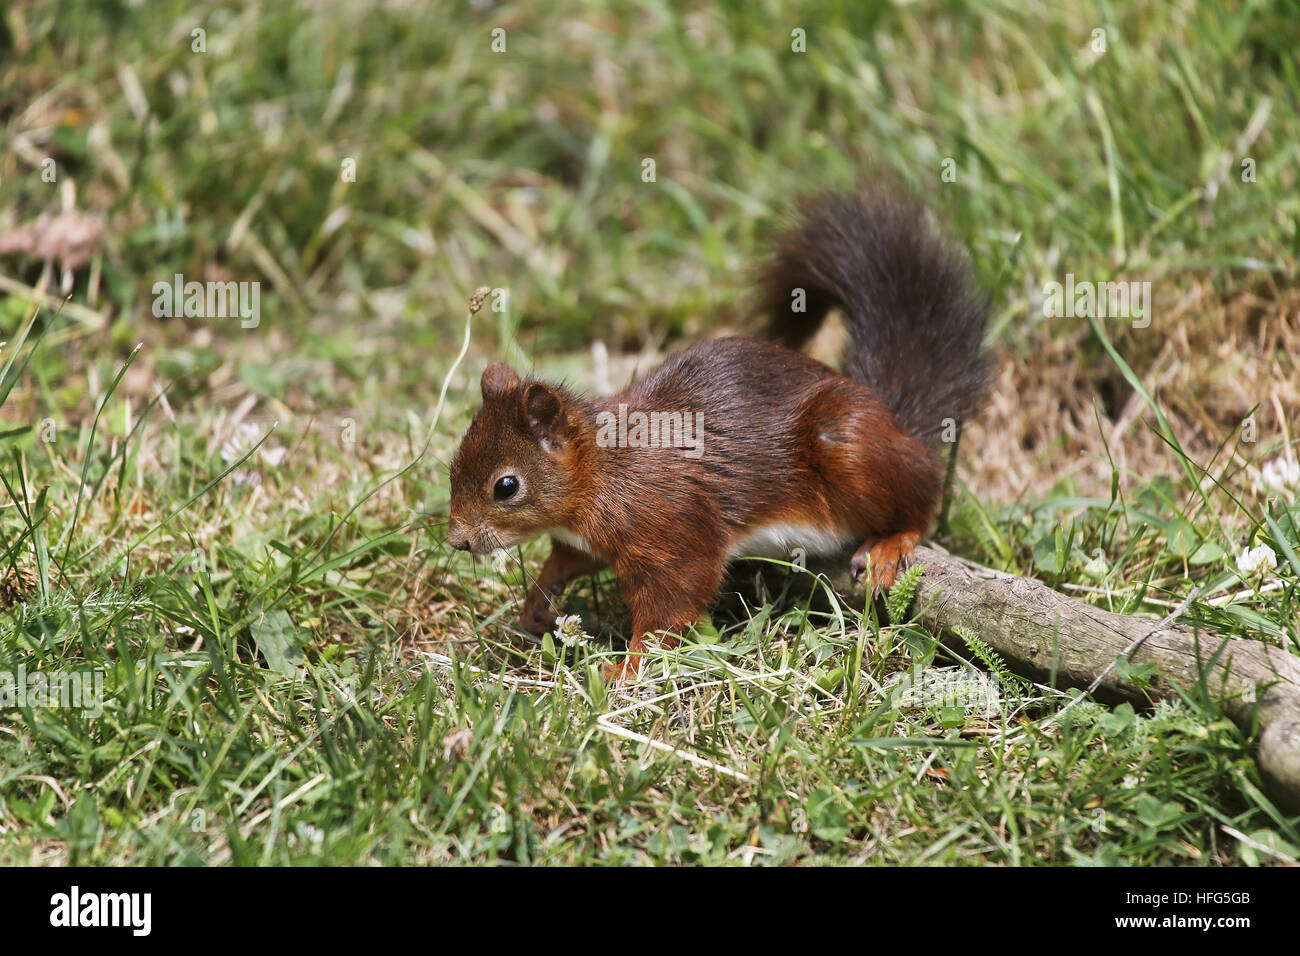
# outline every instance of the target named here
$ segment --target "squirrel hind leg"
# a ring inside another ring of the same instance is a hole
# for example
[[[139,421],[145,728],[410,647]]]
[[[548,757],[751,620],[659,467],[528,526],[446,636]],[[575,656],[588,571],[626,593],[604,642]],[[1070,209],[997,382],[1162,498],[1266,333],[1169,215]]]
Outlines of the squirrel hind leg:
[[[892,586],[898,573],[908,565],[937,505],[942,489],[942,466],[934,451],[912,435],[904,433],[868,388],[855,383],[837,382],[823,394],[804,423],[812,469],[821,479],[823,492],[835,524],[862,543],[851,559],[850,572],[855,580],[870,567],[874,595]]]

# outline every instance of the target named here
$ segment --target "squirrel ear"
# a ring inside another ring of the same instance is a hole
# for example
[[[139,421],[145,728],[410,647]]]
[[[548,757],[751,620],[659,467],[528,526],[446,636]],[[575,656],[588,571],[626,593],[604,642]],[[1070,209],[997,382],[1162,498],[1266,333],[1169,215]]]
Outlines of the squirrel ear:
[[[563,448],[568,437],[568,422],[563,398],[556,390],[541,382],[532,382],[527,387],[524,397],[524,408],[530,426],[541,441],[543,449],[547,451],[557,451]]]
[[[481,389],[484,399],[500,395],[518,386],[519,378],[515,371],[506,363],[498,361],[491,364],[484,370],[481,379]]]

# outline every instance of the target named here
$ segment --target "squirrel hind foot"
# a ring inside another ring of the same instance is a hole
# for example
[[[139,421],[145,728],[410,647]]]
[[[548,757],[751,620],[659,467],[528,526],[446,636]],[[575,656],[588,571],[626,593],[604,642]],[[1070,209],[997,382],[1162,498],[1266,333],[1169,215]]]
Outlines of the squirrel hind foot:
[[[872,595],[876,596],[893,586],[898,573],[906,568],[913,560],[916,546],[921,536],[918,531],[905,531],[890,536],[866,540],[854,554],[850,563],[850,576],[856,581],[869,567],[872,575]]]

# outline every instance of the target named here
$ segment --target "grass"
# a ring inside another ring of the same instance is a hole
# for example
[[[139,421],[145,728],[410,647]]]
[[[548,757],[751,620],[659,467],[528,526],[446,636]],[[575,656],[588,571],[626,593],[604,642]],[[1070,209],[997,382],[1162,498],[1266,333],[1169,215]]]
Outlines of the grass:
[[[0,40],[0,236],[44,213],[82,209],[103,227],[61,310],[64,269],[19,251],[0,256],[0,475],[0,673],[103,674],[103,714],[40,706],[0,710],[0,863],[545,863],[1272,864],[1300,858],[1300,824],[1268,800],[1252,758],[1254,741],[1196,693],[1146,712],[1114,709],[996,675],[976,649],[963,661],[919,627],[748,586],[753,566],[677,652],[656,655],[632,693],[600,681],[628,621],[609,577],[576,586],[567,602],[594,637],[572,649],[517,632],[526,576],[546,555],[539,542],[500,569],[445,546],[446,462],[475,405],[477,372],[495,357],[591,386],[593,367],[617,385],[678,343],[746,323],[747,267],[793,194],[848,178],[867,156],[911,184],[969,249],[993,301],[1000,374],[988,414],[967,440],[945,545],[978,561],[1040,578],[1107,609],[1161,617],[1199,587],[1184,620],[1296,651],[1296,492],[1256,486],[1261,464],[1294,454],[1296,301],[1300,81],[1287,30],[1293,2],[1213,5],[823,4],[814,17],[779,3],[729,4],[681,15],[660,4],[512,3],[465,9],[417,4],[99,4],[48,0],[5,8]],[[1044,316],[1042,285],[1064,276],[1153,282],[1151,326]],[[152,285],[186,278],[261,282],[261,323],[152,315]],[[503,289],[473,321],[469,358],[451,375],[471,289]],[[1276,570],[1242,579],[1234,558],[1258,543],[1276,552]],[[976,699],[909,693],[915,686],[974,689]]]

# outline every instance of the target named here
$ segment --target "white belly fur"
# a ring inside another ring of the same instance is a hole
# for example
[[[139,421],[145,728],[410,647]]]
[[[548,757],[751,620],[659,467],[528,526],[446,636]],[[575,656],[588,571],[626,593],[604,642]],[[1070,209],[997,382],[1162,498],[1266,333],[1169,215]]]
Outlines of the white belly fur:
[[[819,555],[834,554],[851,541],[849,535],[820,528],[790,524],[778,524],[759,528],[733,540],[730,545],[728,557],[747,556],[758,556],[791,559],[796,548],[802,548],[806,554]]]
[[[851,540],[852,536],[815,527],[790,524],[777,524],[759,528],[734,539],[729,546],[728,559],[745,555],[791,559],[796,548],[802,548],[806,555],[827,555],[836,553]],[[589,554],[593,553],[589,544],[584,538],[564,528],[553,528],[548,533],[552,539]]]

